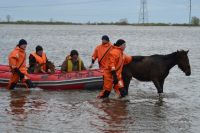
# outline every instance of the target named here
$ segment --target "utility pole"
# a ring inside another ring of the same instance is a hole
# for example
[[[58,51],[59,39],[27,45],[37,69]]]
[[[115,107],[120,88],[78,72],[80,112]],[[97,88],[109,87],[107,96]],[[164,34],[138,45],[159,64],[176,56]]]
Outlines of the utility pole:
[[[188,1],[190,1],[189,10],[189,25],[191,25],[191,11],[192,5],[191,4],[191,0]]]
[[[8,15],[6,17],[7,22],[10,23],[11,17],[12,16]]]
[[[143,23],[141,24],[148,23],[148,15],[147,4],[147,0],[140,0],[140,7],[139,16],[138,23]]]

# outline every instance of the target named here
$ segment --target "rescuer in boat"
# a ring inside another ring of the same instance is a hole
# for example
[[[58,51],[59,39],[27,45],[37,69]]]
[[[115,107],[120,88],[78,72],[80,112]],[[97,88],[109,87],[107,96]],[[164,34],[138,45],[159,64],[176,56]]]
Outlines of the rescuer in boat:
[[[46,54],[43,50],[43,47],[39,45],[37,46],[36,47],[36,52],[32,52],[29,56],[29,65],[28,72],[31,73],[44,73],[48,72],[48,70],[46,64],[48,60]]]
[[[10,67],[12,73],[10,79],[8,87],[8,89],[14,89],[17,84],[17,83],[19,80],[29,88],[33,87],[32,81],[29,78],[28,73],[26,67],[26,55],[25,51],[27,46],[27,41],[23,39],[21,39],[16,47],[9,55],[8,59],[9,63],[9,67]]]
[[[61,71],[64,72],[79,71],[84,70],[86,69],[83,62],[79,56],[79,54],[77,50],[73,50],[69,53],[71,54],[67,56],[65,60],[62,64],[61,67]]]
[[[108,97],[112,89],[113,88],[120,98],[126,96],[127,94],[124,88],[124,86],[122,78],[122,73],[123,65],[130,63],[132,61],[132,57],[130,56],[125,55],[123,52],[124,51],[126,47],[126,43],[124,40],[120,39],[119,39],[114,45],[111,51],[110,51],[108,55],[108,59],[106,61],[106,67],[103,74],[104,78],[103,90],[102,90],[97,98],[104,98]]]
[[[92,68],[94,63],[95,63],[95,60],[98,59],[99,68],[104,69],[106,65],[106,59],[107,61],[109,51],[111,50],[113,46],[109,39],[110,38],[106,35],[105,35],[103,36],[102,37],[102,43],[96,46],[96,47],[93,53],[92,57],[92,61],[90,66],[88,67],[91,68]]]

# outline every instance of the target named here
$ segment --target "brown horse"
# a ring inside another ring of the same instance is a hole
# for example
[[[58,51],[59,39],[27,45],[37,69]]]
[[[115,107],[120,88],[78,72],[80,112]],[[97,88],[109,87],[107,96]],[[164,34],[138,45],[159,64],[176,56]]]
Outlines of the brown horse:
[[[34,69],[34,73],[47,73],[45,72],[41,69],[42,66],[46,64],[46,68],[48,71],[49,69],[51,74],[55,73],[55,66],[53,62],[49,61],[45,62],[47,63],[41,64],[37,64],[39,63],[35,64]]]
[[[180,51],[174,52],[170,54],[166,55],[161,55],[141,56],[133,56],[133,61],[127,65],[123,68],[122,76],[124,81],[125,88],[128,95],[128,90],[130,82],[130,81],[132,78],[133,77],[139,80],[140,81],[152,81],[157,89],[157,91],[159,94],[163,93],[163,87],[165,79],[168,76],[170,69],[176,65],[187,75],[185,76],[189,76],[191,73],[190,65],[188,55],[189,50],[187,51],[182,50]]]

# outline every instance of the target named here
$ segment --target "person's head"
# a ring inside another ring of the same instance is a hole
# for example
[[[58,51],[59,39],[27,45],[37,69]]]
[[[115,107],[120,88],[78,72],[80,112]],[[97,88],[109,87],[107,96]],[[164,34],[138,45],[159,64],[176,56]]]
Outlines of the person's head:
[[[43,50],[42,46],[38,45],[36,47],[36,54],[40,56],[42,56],[43,52]]]
[[[102,38],[102,44],[105,44],[109,42],[110,41],[108,36],[107,35],[103,35]]]
[[[27,41],[23,39],[21,39],[17,45],[18,47],[24,50],[25,50],[27,45]]]
[[[73,50],[70,52],[70,56],[71,56],[73,61],[77,61],[78,59],[78,55],[79,55],[77,50]]]
[[[117,40],[117,42],[113,45],[119,47],[124,51],[126,47],[126,42],[122,39],[121,39]]]

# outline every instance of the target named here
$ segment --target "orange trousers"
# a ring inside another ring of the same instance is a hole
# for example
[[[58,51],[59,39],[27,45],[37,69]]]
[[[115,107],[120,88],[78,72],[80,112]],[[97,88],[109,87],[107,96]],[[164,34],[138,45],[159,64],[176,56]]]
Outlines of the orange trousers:
[[[7,89],[11,89],[12,86],[17,84],[20,78],[18,74],[16,73],[12,73],[12,75],[11,75]],[[27,86],[25,82],[28,78],[25,74],[24,80],[23,78],[22,83],[24,83],[25,86]]]
[[[105,91],[107,91],[111,92],[112,88],[113,88],[118,95],[121,96],[119,89],[124,87],[124,85],[123,81],[120,74],[120,76],[118,76],[117,75],[118,81],[119,79],[118,84],[114,85],[113,82],[113,77],[111,73],[112,72],[108,72],[104,71],[104,75],[103,73],[104,77],[103,78],[104,82],[103,85],[103,89],[100,93],[98,97],[102,97],[105,93]]]

